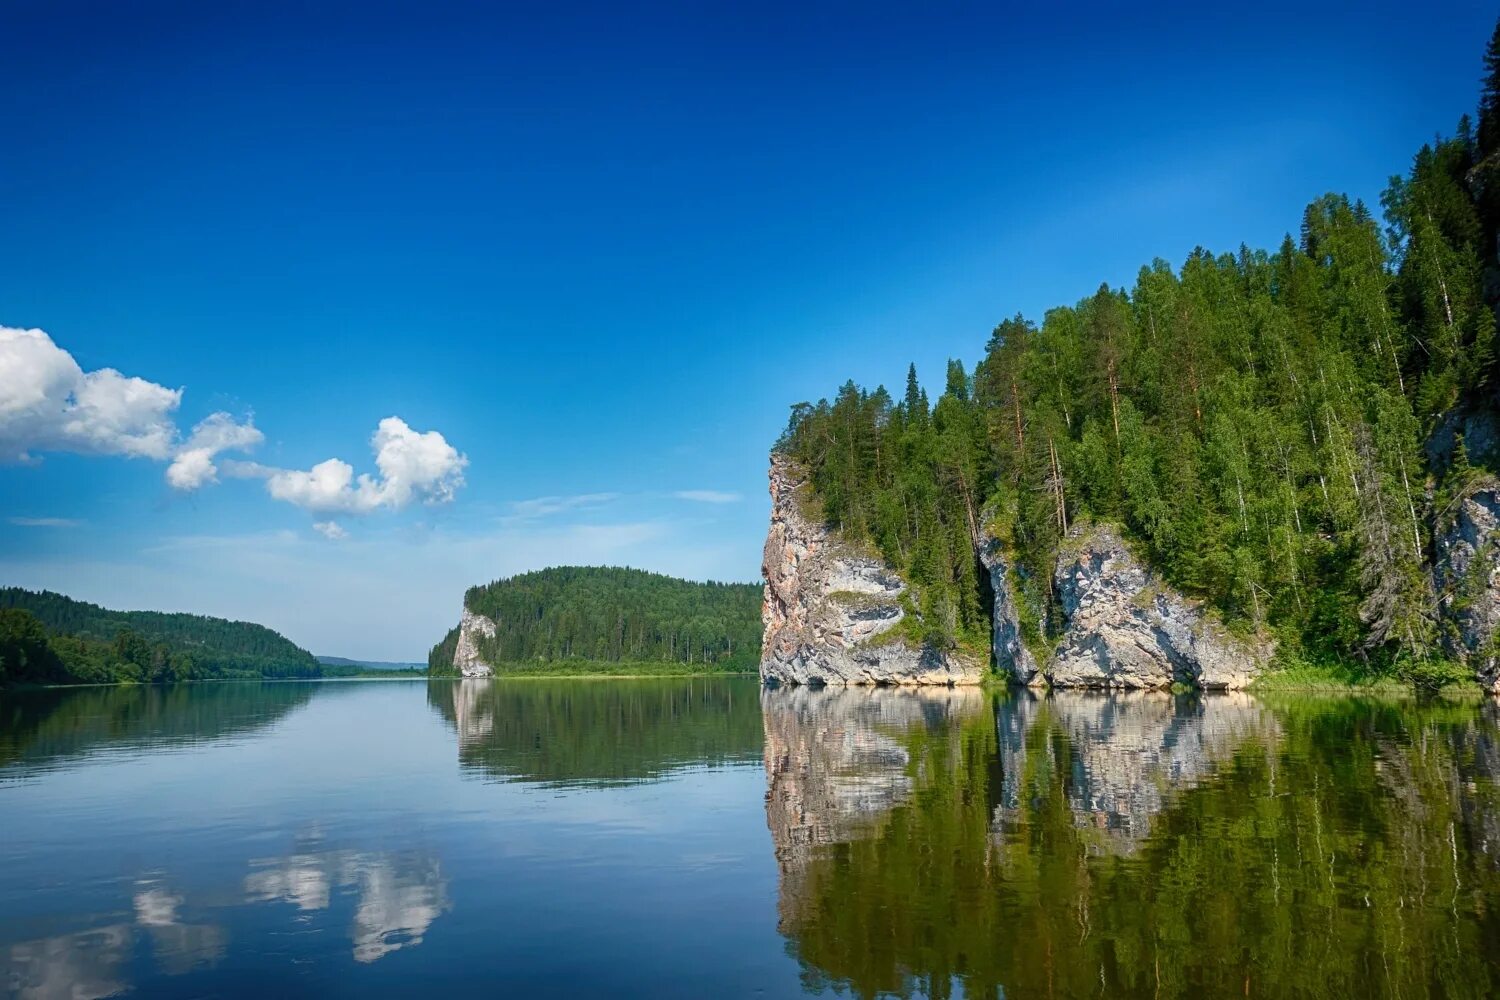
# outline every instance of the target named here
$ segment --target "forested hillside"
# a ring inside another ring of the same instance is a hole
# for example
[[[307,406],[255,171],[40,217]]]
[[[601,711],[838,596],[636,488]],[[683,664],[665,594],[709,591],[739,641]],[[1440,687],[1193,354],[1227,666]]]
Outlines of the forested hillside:
[[[1234,628],[1275,632],[1285,656],[1359,658],[1376,667],[1420,665],[1434,655],[1439,637],[1430,555],[1433,529],[1460,495],[1496,471],[1496,234],[1500,229],[1500,34],[1490,44],[1477,126],[1465,115],[1453,135],[1420,148],[1404,175],[1392,178],[1378,210],[1335,193],[1320,197],[1304,210],[1298,231],[1272,250],[1193,251],[1178,269],[1159,259],[1141,268],[1131,288],[1103,286],[1077,304],[1048,310],[1039,323],[1019,315],[999,323],[972,373],[953,360],[935,405],[910,369],[901,398],[846,382],[832,400],[797,404],[777,448],[806,466],[830,523],[877,548],[915,584],[930,640],[985,649],[990,621],[974,551],[992,533],[1014,553],[1025,631],[1034,642],[1054,618],[1051,569],[1060,537],[1084,519],[1119,522],[1170,582],[1205,599]]]
[[[258,624],[188,614],[139,611],[115,611],[50,592],[35,592],[17,588],[0,588],[0,682],[57,683],[110,683],[122,681],[164,681],[219,678],[288,677],[317,677],[322,674],[316,658],[279,634]]]
[[[464,607],[495,622],[495,637],[479,641],[479,654],[490,664],[559,663],[660,663],[728,670],[754,670],[758,663],[761,635],[760,606],[762,592],[759,584],[700,583],[634,569],[605,567],[556,567],[519,575],[468,590]],[[451,673],[457,628],[432,650],[428,663],[433,674]]]

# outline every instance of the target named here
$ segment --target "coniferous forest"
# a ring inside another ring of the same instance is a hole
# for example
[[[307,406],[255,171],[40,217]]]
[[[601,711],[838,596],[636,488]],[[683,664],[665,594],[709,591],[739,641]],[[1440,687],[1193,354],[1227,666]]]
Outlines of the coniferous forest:
[[[689,581],[640,570],[611,567],[555,567],[510,577],[468,590],[464,607],[495,622],[495,637],[478,643],[482,659],[498,666],[544,663],[605,664],[669,664],[723,671],[753,671],[758,665],[761,639],[761,585]],[[457,628],[431,651],[428,667],[433,674],[452,673]]]
[[[1417,151],[1405,173],[1392,177],[1377,207],[1329,193],[1306,206],[1297,232],[1272,249],[1194,250],[1178,268],[1159,258],[1142,267],[1129,289],[1102,285],[1082,302],[1000,322],[972,371],[952,360],[934,403],[911,368],[899,396],[846,383],[831,400],[797,404],[776,448],[805,465],[830,524],[872,544],[915,585],[928,640],[986,650],[991,622],[975,550],[985,537],[998,537],[1012,554],[1026,638],[1041,641],[1053,616],[1052,567],[1060,538],[1083,521],[1117,522],[1170,582],[1208,602],[1231,628],[1274,634],[1284,661],[1358,662],[1368,671],[1437,669],[1441,638],[1431,566],[1432,533],[1460,495],[1489,480],[1500,466],[1496,429],[1497,353],[1495,306],[1500,297],[1500,32],[1486,53],[1479,112]]]
[[[159,682],[202,679],[311,678],[322,676],[322,669],[312,654],[262,625],[191,614],[112,610],[47,591],[35,592],[17,588],[0,588],[0,684]]]

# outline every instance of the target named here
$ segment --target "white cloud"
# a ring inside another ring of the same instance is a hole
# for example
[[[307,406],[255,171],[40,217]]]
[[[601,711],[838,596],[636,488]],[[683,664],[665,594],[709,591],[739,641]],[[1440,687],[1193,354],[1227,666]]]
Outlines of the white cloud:
[[[672,496],[677,499],[695,502],[718,504],[736,503],[742,499],[742,495],[738,493],[703,489],[675,491]]]
[[[348,534],[346,530],[335,521],[319,521],[313,524],[313,529],[329,540],[336,541],[346,538]]]
[[[106,368],[87,373],[41,329],[25,330],[0,326],[0,458],[30,462],[35,451],[59,451],[165,460],[171,455],[177,434],[171,415],[180,403],[182,392]]]
[[[171,462],[165,478],[176,489],[191,490],[216,480],[215,456],[222,451],[247,449],[260,443],[264,437],[248,421],[241,425],[225,412],[215,413],[198,424],[186,442],[179,442],[179,432],[172,415],[181,403],[182,392],[108,368],[87,372],[43,330],[0,327],[0,459],[33,461],[35,452],[60,451],[91,455],[109,455]]]
[[[13,516],[8,519],[10,524],[22,527],[57,528],[72,528],[81,526],[84,522],[76,519],[53,517],[37,517]]]
[[[371,442],[379,475],[355,474],[352,466],[339,459],[328,459],[307,470],[280,469],[247,462],[224,463],[226,472],[237,477],[264,477],[270,496],[316,513],[366,514],[380,508],[403,509],[416,498],[432,504],[449,502],[463,482],[463,471],[469,460],[450,445],[439,431],[417,432],[396,416],[381,420]]]
[[[371,439],[378,475],[355,474],[352,465],[333,458],[305,470],[282,469],[246,461],[218,460],[223,452],[253,450],[265,437],[249,418],[241,422],[222,410],[204,418],[184,440],[173,417],[184,392],[105,368],[88,373],[43,330],[0,327],[0,461],[34,462],[37,453],[53,451],[146,458],[169,463],[164,476],[171,488],[187,492],[217,482],[220,472],[239,478],[264,478],[269,495],[313,512],[363,514],[382,508],[401,509],[418,499],[434,504],[452,501],[468,462],[438,431],[416,432],[398,417],[383,418]],[[49,519],[11,520],[21,526],[64,526]],[[342,537],[343,529],[327,520],[319,530],[328,537]]]
[[[264,436],[248,418],[242,425],[227,413],[221,411],[212,414],[197,424],[187,441],[178,449],[166,474],[167,482],[178,490],[192,490],[217,481],[217,469],[213,460],[221,452],[231,450],[248,450],[263,442]]]
[[[508,522],[532,520],[572,510],[594,508],[608,504],[618,499],[621,495],[612,491],[564,496],[546,496],[511,502],[510,513],[502,520]]]

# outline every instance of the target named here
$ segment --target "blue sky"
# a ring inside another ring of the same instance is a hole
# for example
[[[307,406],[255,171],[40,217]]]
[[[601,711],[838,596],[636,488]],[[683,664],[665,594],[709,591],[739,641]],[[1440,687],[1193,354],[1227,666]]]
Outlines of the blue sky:
[[[554,563],[621,563],[698,578],[756,580],[764,528],[766,452],[793,402],[831,394],[844,379],[898,385],[910,360],[932,382],[949,356],[974,361],[998,319],[1075,301],[1104,281],[1124,285],[1154,256],[1179,263],[1193,247],[1274,246],[1317,194],[1343,190],[1372,202],[1420,144],[1471,108],[1495,10],[1485,5],[1257,5],[1253,17],[1204,5],[946,8],[747,6],[325,4],[314,14],[277,4],[0,3],[8,66],[0,98],[0,183],[7,233],[0,245],[0,327],[46,331],[0,352],[0,399],[87,387],[102,401],[77,420],[0,407],[0,582],[58,589],[112,606],[178,609],[262,621],[321,654],[417,660],[454,620],[467,585]],[[143,383],[91,376],[105,368]]]

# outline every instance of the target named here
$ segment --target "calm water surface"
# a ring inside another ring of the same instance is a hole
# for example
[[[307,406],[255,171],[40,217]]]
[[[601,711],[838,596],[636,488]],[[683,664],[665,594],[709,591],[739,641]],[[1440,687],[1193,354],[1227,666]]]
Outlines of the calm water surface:
[[[1496,707],[1162,695],[1009,697],[974,691],[766,691],[752,678],[719,680],[205,684],[166,689],[93,689],[0,695],[0,994],[26,996],[405,996],[448,990],[496,996],[1319,996],[1493,996],[1500,992],[1500,727]]]

